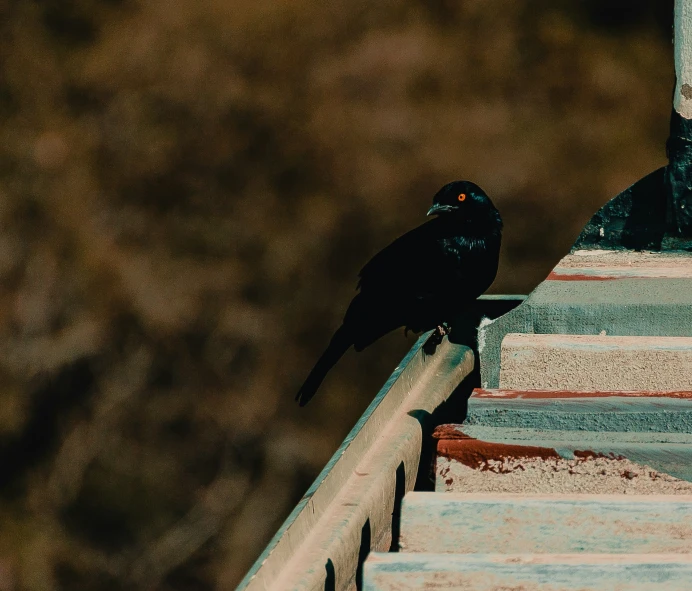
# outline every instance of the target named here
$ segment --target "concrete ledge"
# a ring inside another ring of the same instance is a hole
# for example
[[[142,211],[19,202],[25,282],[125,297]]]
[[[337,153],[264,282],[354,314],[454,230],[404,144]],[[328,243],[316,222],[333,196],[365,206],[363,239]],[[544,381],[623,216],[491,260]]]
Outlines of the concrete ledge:
[[[599,591],[615,589],[619,591],[689,591],[692,578],[692,561],[689,556],[677,555],[548,555],[532,554],[506,555],[372,554],[365,564],[363,590],[368,591],[417,591],[421,589],[450,589],[484,591],[530,590],[535,591]]]
[[[680,390],[692,386],[692,337],[615,336],[554,334],[509,334],[502,340],[501,351],[500,388],[509,389],[613,390]]]
[[[414,492],[406,495],[401,508],[401,551],[408,552],[466,553],[692,553],[692,495],[541,495],[484,493],[480,494],[430,493]]]
[[[433,355],[423,355],[422,347],[429,335],[423,335],[395,371],[349,435],[241,583],[237,590],[342,590],[354,588],[357,569],[369,550],[388,550],[392,535],[392,520],[396,499],[414,486],[420,458],[423,433],[418,415],[432,412],[443,403],[473,369],[474,361],[471,349],[444,340]]]

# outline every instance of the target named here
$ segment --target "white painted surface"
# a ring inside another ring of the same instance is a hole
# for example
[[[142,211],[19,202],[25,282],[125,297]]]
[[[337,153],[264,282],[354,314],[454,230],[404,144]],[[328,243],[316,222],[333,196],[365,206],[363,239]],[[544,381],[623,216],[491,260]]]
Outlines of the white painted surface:
[[[674,108],[681,116],[687,119],[692,119],[692,2],[688,0],[675,0],[674,50],[676,76],[677,80],[674,98]]]

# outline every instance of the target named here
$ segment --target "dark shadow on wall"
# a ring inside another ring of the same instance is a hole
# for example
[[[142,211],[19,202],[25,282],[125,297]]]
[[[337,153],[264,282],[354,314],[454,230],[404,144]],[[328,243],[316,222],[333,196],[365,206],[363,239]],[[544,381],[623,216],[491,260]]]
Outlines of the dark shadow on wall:
[[[474,369],[454,390],[447,400],[432,413],[421,409],[415,409],[407,413],[419,422],[422,433],[422,440],[421,457],[418,468],[414,490],[421,491],[433,491],[435,479],[434,465],[436,448],[436,441],[432,436],[435,427],[441,424],[450,423],[462,423],[466,416],[468,399],[472,392],[479,382],[479,373],[477,360]]]
[[[401,504],[406,491],[406,472],[403,460],[397,468],[395,476],[395,487],[394,500],[392,514],[391,532],[392,536],[389,552],[399,552],[400,522]]]
[[[335,570],[333,562],[330,557],[327,561],[325,565],[326,574],[325,579],[325,585],[324,587],[325,591],[335,591]]]
[[[361,541],[360,545],[357,570],[356,571],[356,587],[357,591],[362,591],[363,587],[363,565],[371,549],[371,531],[370,520],[367,519],[361,531]]]

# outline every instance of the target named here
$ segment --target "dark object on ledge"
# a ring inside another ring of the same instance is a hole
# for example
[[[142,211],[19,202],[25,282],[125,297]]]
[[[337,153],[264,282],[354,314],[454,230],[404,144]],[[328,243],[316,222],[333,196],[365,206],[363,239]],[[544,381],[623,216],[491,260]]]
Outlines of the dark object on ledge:
[[[302,407],[311,400],[327,373],[351,346],[357,351],[362,350],[384,335],[402,326],[414,332],[425,332],[435,329],[438,341],[431,337],[430,349],[434,349],[446,332],[445,326],[461,311],[475,310],[475,301],[494,281],[498,266],[502,226],[500,214],[482,189],[470,181],[455,181],[444,186],[433,198],[433,205],[427,215],[435,218],[403,235],[374,256],[360,271],[359,292],[350,303],[342,323],[295,397]]]
[[[673,109],[671,118],[670,135],[667,144],[668,165],[649,174],[612,199],[597,212],[586,225],[574,245],[572,251],[583,249],[672,251],[679,250],[692,250],[692,121],[684,118]]]
[[[665,181],[667,195],[672,204],[669,210],[671,214],[670,225],[676,230],[678,236],[686,238],[688,247],[692,242],[692,120],[686,119],[674,110],[671,117],[670,136],[667,143],[667,153],[669,160],[669,164],[666,168]]]

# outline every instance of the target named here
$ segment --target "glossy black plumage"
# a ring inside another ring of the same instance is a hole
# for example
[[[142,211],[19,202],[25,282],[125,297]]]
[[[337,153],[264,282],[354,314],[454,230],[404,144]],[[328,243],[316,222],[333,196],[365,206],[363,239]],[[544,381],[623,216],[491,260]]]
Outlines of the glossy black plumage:
[[[360,351],[387,333],[402,326],[415,332],[427,331],[448,322],[469,302],[473,301],[491,285],[497,272],[502,226],[500,215],[482,189],[469,181],[456,181],[444,186],[434,197],[433,206],[428,213],[436,217],[400,237],[374,256],[360,271],[359,292],[349,305],[342,323],[296,396],[302,407],[312,398],[329,370],[351,346]]]

